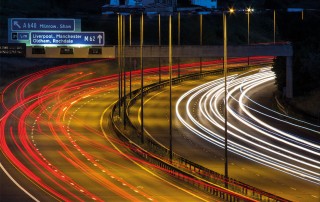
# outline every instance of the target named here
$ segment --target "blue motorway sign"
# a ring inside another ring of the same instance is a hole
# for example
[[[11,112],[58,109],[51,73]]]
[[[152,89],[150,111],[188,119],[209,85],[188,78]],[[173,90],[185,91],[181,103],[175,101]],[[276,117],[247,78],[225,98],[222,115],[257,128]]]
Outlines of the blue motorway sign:
[[[10,19],[11,31],[63,31],[75,31],[75,19],[66,19],[42,18],[44,19],[38,18],[12,18]]]
[[[31,32],[30,35],[30,43],[31,45],[40,46],[38,45],[48,46],[52,45],[59,46],[82,45],[87,46],[104,46],[105,41],[104,32]]]
[[[30,46],[30,32],[45,32],[49,31],[54,32],[81,32],[81,19],[57,18],[8,18],[8,43],[24,43],[28,46]]]

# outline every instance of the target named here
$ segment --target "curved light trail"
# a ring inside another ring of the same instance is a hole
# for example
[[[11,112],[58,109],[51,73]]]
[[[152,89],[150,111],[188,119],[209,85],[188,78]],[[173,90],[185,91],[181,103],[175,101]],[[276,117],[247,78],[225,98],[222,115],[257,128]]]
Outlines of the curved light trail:
[[[88,67],[84,72],[77,69],[81,65],[89,65],[98,61],[55,67],[25,76],[9,84],[2,92],[1,104],[3,113],[0,118],[0,137],[1,159],[1,167],[21,190],[34,199],[41,200],[76,201],[102,201],[106,200],[151,201],[161,200],[166,201],[175,200],[178,195],[164,196],[158,193],[162,188],[140,187],[137,183],[151,184],[142,180],[152,180],[152,184],[157,183],[163,185],[163,189],[174,190],[183,197],[206,201],[208,196],[198,195],[186,187],[182,188],[166,179],[159,177],[148,175],[155,170],[169,172],[169,171],[138,158],[129,153],[123,154],[114,145],[122,148],[126,151],[130,150],[127,145],[110,135],[107,142],[105,136],[108,131],[101,131],[99,123],[100,117],[103,110],[112,106],[117,99],[118,85],[118,74],[102,76],[94,72]],[[145,70],[145,74],[150,76],[146,84],[157,82],[157,77],[151,77],[158,72],[158,68],[150,68]],[[132,71],[134,88],[140,87],[139,83],[140,71]],[[139,163],[139,167],[144,166],[149,168],[149,170],[126,167],[133,162]],[[194,70],[194,64],[180,65],[188,73]],[[220,61],[214,61],[207,64],[216,65],[220,65]],[[149,174],[142,179],[136,176],[145,174]],[[126,171],[122,173],[118,173],[117,169]],[[162,67],[162,71],[167,71],[166,67]],[[139,183],[133,180],[138,179]]]
[[[41,89],[40,94],[34,94],[25,98],[26,88],[39,77],[30,76],[30,79],[26,79],[21,82],[16,89],[17,94],[16,98],[17,104],[9,108],[3,103],[5,109],[7,109],[7,113],[1,118],[1,147],[4,154],[19,171],[47,193],[55,198],[66,201],[72,200],[83,201],[85,198],[94,200],[103,201],[102,199],[74,180],[61,170],[54,166],[55,163],[45,158],[36,141],[41,136],[48,136],[48,128],[53,136],[49,137],[52,141],[56,141],[64,151],[57,151],[60,156],[68,161],[77,168],[88,174],[87,176],[98,183],[102,186],[127,200],[138,200],[138,199],[105,178],[97,174],[97,171],[89,167],[78,157],[74,155],[74,149],[70,148],[71,143],[80,153],[80,147],[77,146],[72,139],[67,142],[62,140],[64,134],[66,136],[65,123],[61,122],[61,118],[62,112],[69,112],[70,108],[64,108],[65,102],[70,103],[69,106],[75,103],[72,99],[78,99],[77,94],[87,99],[86,91],[81,92],[79,86],[83,86],[90,89],[90,93],[95,95],[101,91],[89,86],[95,86],[103,81],[106,82],[111,79],[105,78],[98,80],[86,80],[83,82],[74,83],[87,75],[80,76],[82,73],[73,73],[58,79]],[[18,125],[17,132],[13,131],[13,127],[10,127],[11,138],[20,152],[33,166],[32,171],[23,164],[12,152],[12,146],[7,146],[6,135],[6,124],[10,124],[10,117],[17,119]],[[94,167],[98,167],[102,170],[108,170],[101,166],[88,155],[86,155],[87,161],[91,161]],[[32,128],[28,120],[34,120]],[[23,110],[21,114],[15,115],[19,110]],[[39,78],[46,76],[46,74],[42,74]],[[31,127],[31,134],[29,137],[29,131]],[[131,185],[122,180],[124,184]],[[138,193],[145,195],[142,191]],[[117,176],[112,178],[119,179]],[[104,91],[109,90],[107,87]],[[70,133],[68,137],[71,138]]]
[[[228,133],[230,137],[228,144],[229,151],[264,165],[314,183],[320,184],[320,146],[318,142],[303,138],[299,133],[295,135],[294,131],[299,127],[299,132],[304,131],[318,135],[320,126],[290,117],[268,108],[254,101],[250,96],[251,91],[273,81],[275,76],[268,67],[255,74],[238,75],[228,76],[228,82],[227,109],[231,117],[228,117],[228,127]],[[184,125],[191,131],[200,137],[219,147],[224,148],[224,118],[223,111],[218,107],[224,107],[225,103],[224,98],[224,83],[222,79],[218,79],[199,86],[187,92],[178,99],[176,107],[176,113],[179,120]],[[280,128],[274,127],[266,122],[271,120],[287,125]],[[199,113],[190,110],[196,105]],[[181,110],[186,110],[186,115],[182,115]],[[280,118],[286,116],[286,120]],[[288,132],[286,128],[292,128]],[[186,103],[185,106],[181,103]]]

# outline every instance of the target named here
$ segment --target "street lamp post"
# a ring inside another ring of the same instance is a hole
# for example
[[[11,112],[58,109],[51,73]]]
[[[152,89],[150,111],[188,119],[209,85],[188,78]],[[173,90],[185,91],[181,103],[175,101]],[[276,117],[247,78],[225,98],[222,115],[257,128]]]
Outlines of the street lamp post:
[[[129,45],[131,48],[132,42],[132,17],[130,13],[129,20]],[[132,59],[130,56],[130,100],[132,97]]]
[[[180,40],[181,26],[180,12],[178,12],[178,45],[180,48]],[[178,59],[178,77],[180,77],[180,57],[176,58]]]
[[[161,16],[162,15],[158,14],[158,39],[159,47],[159,51],[160,53],[161,43]],[[159,58],[159,83],[161,83],[161,59],[159,56],[158,60]]]
[[[225,184],[225,188],[228,188],[228,145],[228,133],[227,128],[228,130],[227,123],[227,105],[228,107],[227,98],[227,55],[227,18],[226,13],[228,12],[223,12],[223,45],[224,55],[223,60],[224,78],[224,89],[225,95],[224,93],[225,103],[224,113],[225,119],[225,143]],[[229,11],[229,13],[233,13],[234,11],[235,10],[231,8]]]
[[[247,27],[248,29],[247,34],[248,34],[247,38],[248,46],[250,43],[250,15],[253,11],[253,9],[249,7],[249,8],[246,9],[247,15],[247,22],[248,26]],[[250,58],[248,55],[248,68],[250,64]]]
[[[246,9],[247,15],[247,26],[248,24],[247,29],[248,27],[247,34],[247,41],[249,46],[250,42],[250,13],[254,10],[250,8],[248,8]]]
[[[200,37],[199,35],[200,41],[200,46],[202,46],[203,40],[203,16],[204,15],[200,14]],[[202,72],[202,57],[200,57],[200,75]]]
[[[224,86],[225,96],[224,94],[225,100],[225,108],[224,112],[225,118],[225,187],[228,188],[228,184],[227,180],[228,178],[228,165],[227,144],[228,140],[227,129],[227,39],[226,14],[227,13],[223,12],[223,31],[224,57],[223,61],[224,73]]]
[[[122,100],[121,100],[123,93],[122,89],[123,83],[122,79],[123,69],[122,51],[123,47],[122,45],[123,41],[123,17],[120,13],[120,106],[122,106]]]
[[[173,156],[172,141],[173,141],[172,134],[172,18],[170,14],[169,19],[169,71],[170,79],[169,77],[170,83],[170,105],[169,113],[170,121],[169,119],[170,131],[170,162],[172,163]]]
[[[122,57],[123,63],[122,61],[123,71],[123,96],[124,100],[123,107],[124,105],[123,111],[123,115],[124,129],[126,129],[126,97],[126,65],[125,52],[125,48],[126,42],[125,44],[126,37],[125,30],[126,25],[125,22],[126,18],[127,17],[123,16],[123,24],[122,22],[123,27],[123,31],[122,36],[123,34],[122,40],[123,38],[122,47],[123,45],[122,52]]]
[[[121,89],[120,80],[120,76],[121,70],[120,72],[121,60],[120,56],[121,54],[121,38],[120,23],[120,19],[121,17],[118,13],[118,48],[117,52],[118,62],[118,98],[119,102],[118,100],[119,107],[118,105],[119,111],[119,118],[121,114],[121,101],[120,103],[121,97]]]
[[[143,29],[144,25],[143,18],[143,13],[141,14],[140,27],[140,57],[141,75],[141,142],[143,145],[144,141],[144,108],[143,103],[144,105],[143,92],[143,85],[144,80],[143,75],[144,70],[143,67]]]

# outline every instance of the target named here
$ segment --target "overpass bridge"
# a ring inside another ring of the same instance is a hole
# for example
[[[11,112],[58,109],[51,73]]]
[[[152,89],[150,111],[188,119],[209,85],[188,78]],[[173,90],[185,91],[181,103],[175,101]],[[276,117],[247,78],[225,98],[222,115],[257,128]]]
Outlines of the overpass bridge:
[[[264,56],[281,56],[286,57],[286,98],[293,98],[292,60],[293,52],[292,45],[289,43],[268,43],[266,44],[242,45],[233,46],[231,45],[227,46],[227,57],[241,57]],[[62,50],[65,49],[70,49],[70,47],[67,48],[63,47],[45,47],[42,52],[33,51],[34,47],[27,47],[26,56],[32,58],[98,58],[114,58],[118,57],[118,49],[117,45],[112,47],[74,47],[68,54],[64,54]],[[183,45],[179,46],[172,46],[172,57],[177,58],[200,58],[223,57],[223,46],[195,45]],[[150,46],[143,46],[142,53],[143,58],[169,58],[169,46],[162,46],[152,45]],[[126,46],[121,48],[125,57],[141,57],[141,46]]]
[[[269,56],[280,56],[291,57],[293,54],[292,46],[288,43],[283,44],[267,44],[249,45],[227,46],[227,53],[228,57],[236,57]],[[185,45],[181,46],[172,46],[172,57],[189,58],[194,58],[201,57],[205,58],[216,57],[223,57],[223,46],[191,45],[188,46]],[[168,53],[169,47],[167,46],[143,46],[143,58],[154,57],[168,57],[169,51]],[[124,46],[124,53],[126,57],[140,57],[140,46]]]
[[[293,51],[291,43],[280,43],[278,44],[259,44],[249,45],[227,46],[227,57],[241,57],[264,56],[282,56],[286,57],[286,98],[293,98],[292,59]],[[197,46],[194,45],[190,46],[172,46],[172,57],[187,58],[198,58],[223,57],[223,46],[211,46],[199,45]],[[168,50],[169,50],[168,46],[143,46],[143,58],[154,57],[168,57],[169,53]],[[125,57],[140,57],[140,46],[127,46],[123,49]]]

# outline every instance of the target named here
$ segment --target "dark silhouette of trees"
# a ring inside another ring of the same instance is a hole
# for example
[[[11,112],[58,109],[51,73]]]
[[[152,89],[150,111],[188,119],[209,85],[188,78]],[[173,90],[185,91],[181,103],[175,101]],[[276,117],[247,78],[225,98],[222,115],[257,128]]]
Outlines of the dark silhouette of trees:
[[[294,54],[293,57],[293,84],[294,96],[304,95],[316,88],[320,85],[320,42],[319,38],[320,34],[320,15],[316,12],[309,11],[305,13],[303,21],[300,13],[291,13],[283,12],[278,14],[278,26],[281,37],[284,41],[292,41]],[[276,81],[279,90],[281,91],[285,85],[285,60],[279,56],[275,61],[273,69],[277,76]]]

